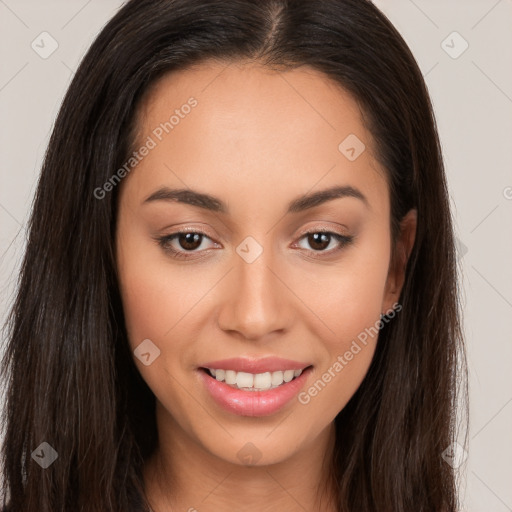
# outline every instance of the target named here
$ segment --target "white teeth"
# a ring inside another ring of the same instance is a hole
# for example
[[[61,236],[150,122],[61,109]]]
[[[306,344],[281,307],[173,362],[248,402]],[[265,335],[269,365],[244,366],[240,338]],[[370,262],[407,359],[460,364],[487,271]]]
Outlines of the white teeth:
[[[281,371],[274,371],[276,372],[272,372],[271,381],[272,386],[277,386],[282,384],[283,382],[283,372]]]
[[[230,370],[226,370],[225,373],[225,380],[226,384],[230,384],[231,385],[236,384],[236,376],[237,372]]]
[[[239,388],[252,387],[253,387],[254,375],[249,373],[243,372],[237,372],[236,379],[236,383]]]
[[[291,370],[268,372],[258,374],[254,374],[246,372],[236,372],[231,370],[215,369],[207,368],[211,375],[218,381],[223,381],[227,384],[233,387],[250,391],[255,391],[272,389],[290,381],[294,378],[300,376],[303,370]]]
[[[254,375],[254,380],[253,387],[258,389],[265,390],[270,389],[270,388],[272,384],[272,376],[270,372],[264,372],[266,373],[258,374]]]
[[[284,377],[283,377],[285,382],[288,382],[292,380],[294,376],[294,370],[286,370],[284,373]]]

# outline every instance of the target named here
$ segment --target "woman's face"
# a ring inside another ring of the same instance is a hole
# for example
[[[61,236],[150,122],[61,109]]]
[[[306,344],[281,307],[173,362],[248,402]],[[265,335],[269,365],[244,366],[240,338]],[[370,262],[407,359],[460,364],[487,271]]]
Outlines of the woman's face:
[[[137,164],[122,181],[119,199],[117,239],[117,260],[129,341],[139,371],[157,398],[158,426],[223,460],[238,463],[269,464],[287,459],[321,438],[362,382],[374,354],[380,313],[389,310],[398,299],[403,278],[402,264],[391,265],[389,194],[384,172],[375,159],[372,137],[363,124],[357,104],[346,92],[310,67],[279,73],[256,66],[212,63],[165,76],[150,93],[140,113]],[[410,229],[403,237],[409,249],[413,241]],[[217,370],[215,378],[206,373],[205,366]],[[338,186],[336,193],[315,196]],[[189,191],[176,196],[174,190]]]

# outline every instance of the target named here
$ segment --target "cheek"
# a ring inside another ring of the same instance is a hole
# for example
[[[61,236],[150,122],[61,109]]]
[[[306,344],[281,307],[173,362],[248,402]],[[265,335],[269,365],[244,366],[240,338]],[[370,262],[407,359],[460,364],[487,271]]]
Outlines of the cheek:
[[[169,277],[160,264],[156,263],[140,248],[142,243],[137,250],[134,246],[130,252],[125,251],[129,256],[119,258],[121,294],[129,345],[136,365],[142,377],[160,402],[177,408],[182,401],[176,379],[182,370],[183,358],[186,353],[187,338],[180,333],[181,323],[175,325],[185,313],[183,302],[176,291],[177,282]],[[151,340],[148,351],[158,354],[148,366],[139,360],[136,349],[143,341]]]
[[[362,383],[372,361],[378,339],[380,314],[379,309],[380,301],[374,298],[371,290],[367,291],[358,286],[347,302],[344,293],[334,298],[330,306],[326,305],[325,323],[329,326],[330,331],[327,335],[323,334],[323,356],[316,368],[309,385],[298,398],[300,403],[311,408],[309,411],[312,418],[317,418],[323,422],[333,420],[346,405]]]
[[[174,374],[178,365],[182,364],[182,352],[179,341],[183,344],[187,341],[176,334],[182,324],[175,325],[185,313],[183,301],[178,290],[180,285],[166,267],[153,245],[132,231],[127,233],[118,244],[118,257],[119,281],[129,345],[136,365],[144,379],[155,393],[160,385],[169,388],[170,374]],[[149,348],[159,355],[149,365],[145,365],[137,356],[137,348],[143,341],[150,339]]]
[[[171,338],[175,330],[175,325],[190,309],[200,290],[196,292],[191,284],[187,287],[186,269],[177,271],[156,246],[156,242],[148,240],[148,235],[138,228],[132,226],[121,231],[122,235],[118,239],[118,256],[119,282],[129,341],[133,348],[144,339],[149,338],[160,344]]]
[[[360,386],[369,368],[375,349],[375,343],[371,341],[364,343],[357,341],[348,344],[334,354],[330,361],[316,371],[309,384],[298,396],[298,401],[307,409],[308,417],[323,424],[332,421],[336,416],[346,405]]]
[[[171,328],[175,310],[177,305],[172,292],[166,293],[167,285],[165,277],[150,265],[141,263],[137,264],[137,257],[126,262],[124,273],[121,277],[122,300],[129,340],[133,349],[141,341],[146,338],[158,340]]]
[[[389,264],[390,241],[386,229],[375,229],[374,232],[367,232],[358,239],[354,243],[335,263],[318,265],[308,263],[307,268],[300,268],[296,276],[290,276],[289,281],[294,283],[294,290],[306,303],[318,321],[319,329],[317,333],[320,339],[324,339],[330,353],[344,351],[346,344],[359,335],[364,329],[373,325],[379,320],[385,291]]]

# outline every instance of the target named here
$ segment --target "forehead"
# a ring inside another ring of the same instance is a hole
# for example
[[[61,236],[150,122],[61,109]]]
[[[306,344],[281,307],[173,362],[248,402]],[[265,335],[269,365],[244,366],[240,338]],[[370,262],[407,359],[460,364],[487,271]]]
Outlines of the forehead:
[[[354,98],[338,84],[324,74],[307,66],[284,71],[275,71],[259,65],[240,62],[224,62],[208,61],[183,70],[170,72],[154,84],[148,91],[140,109],[141,116],[140,123],[144,132],[148,132],[163,121],[168,120],[175,110],[179,110],[193,96],[198,104],[186,125],[192,125],[172,132],[179,137],[179,132],[194,131],[200,127],[212,137],[217,131],[236,139],[242,139],[250,132],[254,143],[261,141],[268,143],[269,136],[278,137],[278,141],[285,148],[299,141],[302,146],[313,140],[315,133],[335,142],[349,129],[357,131],[362,138],[368,138],[362,122],[360,109]],[[199,117],[200,123],[193,122]]]
[[[155,146],[137,166],[145,171],[130,173],[129,180],[136,181],[141,194],[151,192],[150,187],[182,178],[185,185],[196,188],[207,180],[217,191],[229,183],[246,189],[249,195],[253,184],[275,196],[277,188],[292,195],[303,193],[321,180],[324,185],[351,183],[370,190],[382,185],[383,174],[374,157],[373,140],[363,122],[360,108],[355,99],[338,84],[325,75],[307,66],[285,71],[274,71],[259,65],[243,63],[226,63],[209,61],[184,70],[170,72],[153,85],[146,93],[137,115],[138,137],[136,147],[143,145],[150,136]],[[343,152],[345,140],[360,142],[366,147],[357,159],[351,161]]]

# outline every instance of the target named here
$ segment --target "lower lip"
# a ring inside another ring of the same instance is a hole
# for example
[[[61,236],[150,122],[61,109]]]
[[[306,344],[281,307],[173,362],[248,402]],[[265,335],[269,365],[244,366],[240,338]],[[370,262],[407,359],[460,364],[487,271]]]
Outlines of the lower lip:
[[[284,383],[278,387],[273,389],[262,391],[245,391],[234,388],[210,376],[208,372],[202,369],[198,370],[208,391],[219,406],[225,410],[232,413],[243,416],[266,416],[276,413],[296,396],[304,384],[309,375],[311,368],[310,366],[302,372],[300,376],[287,383]]]

